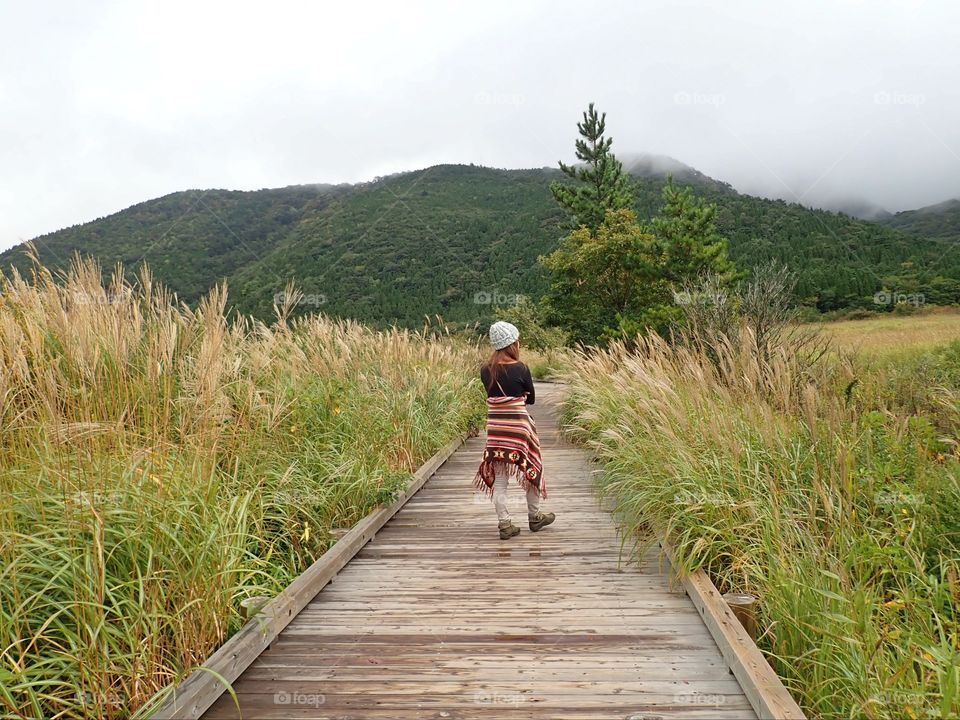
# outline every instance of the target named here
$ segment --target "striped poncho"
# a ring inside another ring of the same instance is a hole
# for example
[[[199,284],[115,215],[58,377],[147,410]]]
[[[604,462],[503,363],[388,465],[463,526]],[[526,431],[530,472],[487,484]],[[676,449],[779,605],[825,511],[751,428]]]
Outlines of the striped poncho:
[[[538,435],[533,419],[527,411],[524,396],[487,397],[487,437],[482,460],[473,482],[476,488],[492,496],[495,474],[501,472],[514,476],[525,491],[534,486],[542,499],[547,497]]]

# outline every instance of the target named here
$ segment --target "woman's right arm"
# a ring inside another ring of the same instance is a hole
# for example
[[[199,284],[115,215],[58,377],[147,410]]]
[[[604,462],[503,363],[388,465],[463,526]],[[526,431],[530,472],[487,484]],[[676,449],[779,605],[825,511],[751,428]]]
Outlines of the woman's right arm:
[[[531,405],[535,403],[535,391],[532,376],[528,366],[524,365],[523,368],[523,381],[525,388],[527,391],[526,404]]]

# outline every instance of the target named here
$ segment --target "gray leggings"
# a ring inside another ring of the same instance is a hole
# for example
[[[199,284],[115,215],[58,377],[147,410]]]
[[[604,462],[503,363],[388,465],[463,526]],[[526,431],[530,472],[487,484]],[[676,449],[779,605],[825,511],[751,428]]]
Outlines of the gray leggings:
[[[510,477],[503,473],[497,473],[493,485],[493,500],[499,521],[507,521],[511,519],[510,514],[507,508],[507,488],[511,481]],[[531,486],[526,493],[527,507],[528,515],[534,515],[539,511],[540,503],[539,493],[536,487]]]

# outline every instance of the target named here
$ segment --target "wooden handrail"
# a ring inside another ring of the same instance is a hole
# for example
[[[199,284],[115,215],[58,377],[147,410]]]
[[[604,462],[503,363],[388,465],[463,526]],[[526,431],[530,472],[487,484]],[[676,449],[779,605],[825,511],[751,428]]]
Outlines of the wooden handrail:
[[[660,545],[684,588],[694,604],[754,710],[760,720],[805,720],[805,715],[732,610],[707,574],[701,569],[688,573],[680,572],[674,549],[665,541],[660,541]]]

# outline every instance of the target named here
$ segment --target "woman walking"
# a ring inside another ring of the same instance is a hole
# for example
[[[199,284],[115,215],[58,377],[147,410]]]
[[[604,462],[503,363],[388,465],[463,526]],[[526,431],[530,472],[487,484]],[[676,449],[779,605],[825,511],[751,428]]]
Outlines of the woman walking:
[[[475,477],[475,486],[492,496],[498,518],[500,539],[507,539],[519,534],[520,528],[514,525],[507,509],[506,495],[510,477],[515,477],[526,493],[529,529],[535,533],[555,520],[555,514],[540,511],[540,500],[547,497],[538,437],[535,425],[525,406],[535,403],[535,392],[529,368],[519,360],[519,330],[511,323],[499,321],[490,326],[489,335],[493,352],[488,362],[481,368],[480,377],[487,391],[487,437],[482,461]]]

